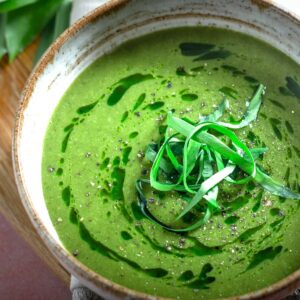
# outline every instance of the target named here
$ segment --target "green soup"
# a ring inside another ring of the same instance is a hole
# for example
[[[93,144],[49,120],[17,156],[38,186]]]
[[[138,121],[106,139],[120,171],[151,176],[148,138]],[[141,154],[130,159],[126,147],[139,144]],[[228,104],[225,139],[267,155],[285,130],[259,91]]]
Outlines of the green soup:
[[[110,54],[99,59],[84,71],[69,88],[56,109],[50,122],[45,139],[42,169],[43,189],[49,213],[60,238],[67,249],[79,260],[90,268],[112,281],[130,288],[153,295],[181,299],[211,299],[244,294],[267,286],[283,278],[300,267],[299,227],[300,221],[299,201],[277,197],[266,192],[258,185],[251,183],[224,189],[218,198],[223,212],[214,214],[204,226],[185,234],[171,233],[143,217],[137,200],[135,181],[142,176],[146,176],[150,165],[142,155],[150,141],[157,141],[164,134],[166,113],[172,109],[176,116],[197,119],[200,114],[211,113],[225,96],[229,101],[232,110],[223,119],[240,118],[259,83],[263,83],[267,88],[257,121],[247,128],[235,132],[250,148],[264,146],[270,148],[259,163],[274,179],[296,191],[300,190],[298,174],[300,162],[300,125],[299,120],[300,106],[299,65],[272,47],[251,37],[230,31],[202,27],[174,29],[151,34],[126,43]],[[176,218],[172,211],[174,201],[171,196],[154,193],[148,208],[170,221]],[[185,50],[180,45],[192,42],[201,45],[196,49]],[[189,223],[194,216],[189,215],[183,221]]]

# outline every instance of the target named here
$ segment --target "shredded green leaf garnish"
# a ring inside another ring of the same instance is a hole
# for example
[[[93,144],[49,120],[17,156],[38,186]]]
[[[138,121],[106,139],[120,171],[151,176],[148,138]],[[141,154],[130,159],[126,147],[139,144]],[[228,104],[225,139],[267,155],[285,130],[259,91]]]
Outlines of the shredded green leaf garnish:
[[[150,179],[141,179],[136,182],[136,188],[142,213],[153,222],[170,231],[177,232],[184,232],[194,230],[207,222],[214,212],[220,211],[220,206],[218,202],[219,184],[225,180],[231,184],[243,184],[253,181],[257,183],[268,192],[281,197],[295,199],[300,199],[300,194],[296,193],[276,182],[257,164],[256,160],[268,150],[267,148],[257,148],[249,149],[236,135],[233,131],[247,126],[256,119],[262,102],[262,97],[266,88],[261,84],[254,95],[240,121],[233,123],[226,123],[219,120],[229,107],[229,102],[225,99],[212,114],[205,116],[200,116],[197,123],[185,118],[180,119],[174,116],[172,112],[168,113],[166,133],[162,145],[152,143],[148,145],[145,157],[152,163],[150,174]],[[173,225],[165,224],[151,213],[147,206],[147,201],[144,191],[145,184],[160,192],[179,192],[186,205],[176,218]],[[198,220],[193,224],[186,227],[178,226],[178,222],[196,207],[201,213]],[[220,136],[230,141],[229,143],[224,143]],[[237,178],[235,173],[243,174]]]

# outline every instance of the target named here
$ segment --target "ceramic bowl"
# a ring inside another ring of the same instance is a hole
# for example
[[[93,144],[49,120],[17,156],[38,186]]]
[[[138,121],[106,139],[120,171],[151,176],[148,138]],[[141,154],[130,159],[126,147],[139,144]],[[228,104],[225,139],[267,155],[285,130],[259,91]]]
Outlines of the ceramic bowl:
[[[157,30],[182,26],[191,26],[200,25],[227,28],[248,34],[265,41],[285,53],[300,64],[300,20],[291,13],[273,5],[270,1],[254,0],[120,0],[114,0],[94,11],[81,19],[59,37],[57,41],[50,47],[34,70],[25,88],[17,114],[14,134],[13,151],[14,168],[16,180],[23,204],[33,224],[47,246],[62,265],[91,289],[106,299],[154,299],[154,297],[132,290],[114,283],[89,269],[72,256],[62,245],[51,221],[45,203],[42,189],[41,170],[43,140],[47,126],[53,112],[62,96],[73,81],[83,70],[101,56],[111,51],[125,41]],[[291,292],[300,285],[300,269],[284,279],[264,289],[238,297],[242,299],[256,298],[280,299]]]

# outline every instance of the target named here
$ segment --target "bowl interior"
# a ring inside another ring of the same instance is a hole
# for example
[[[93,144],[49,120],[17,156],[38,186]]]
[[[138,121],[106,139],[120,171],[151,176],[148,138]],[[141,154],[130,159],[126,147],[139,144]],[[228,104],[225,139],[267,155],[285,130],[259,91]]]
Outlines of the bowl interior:
[[[300,55],[299,22],[287,13],[273,6],[267,7],[264,2],[257,5],[250,1],[207,0],[203,1],[189,0],[166,0],[162,1],[140,0],[116,0],[91,13],[88,17],[82,19],[60,37],[45,55],[33,73],[24,92],[22,104],[18,114],[15,142],[15,169],[19,188],[23,202],[33,222],[44,239],[50,239],[54,241],[52,250],[55,254],[55,247],[63,248],[48,214],[43,195],[41,175],[43,141],[49,121],[59,101],[74,79],[88,66],[98,58],[111,51],[125,41],[162,29],[187,26],[211,26],[230,29],[248,34],[263,40],[279,49],[300,64]]]

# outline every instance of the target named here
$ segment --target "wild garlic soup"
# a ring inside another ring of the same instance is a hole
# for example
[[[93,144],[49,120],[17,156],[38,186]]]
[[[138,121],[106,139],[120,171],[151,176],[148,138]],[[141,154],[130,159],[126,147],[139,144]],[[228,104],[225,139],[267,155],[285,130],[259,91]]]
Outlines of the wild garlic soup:
[[[153,295],[182,299],[211,299],[239,295],[265,287],[287,276],[300,267],[300,250],[298,244],[300,237],[299,185],[300,145],[299,103],[300,99],[300,67],[285,55],[261,41],[236,32],[212,28],[195,27],[174,29],[153,33],[126,43],[92,64],[77,78],[62,98],[52,117],[45,137],[42,167],[43,188],[48,210],[62,243],[76,258],[93,270],[118,284]]]

